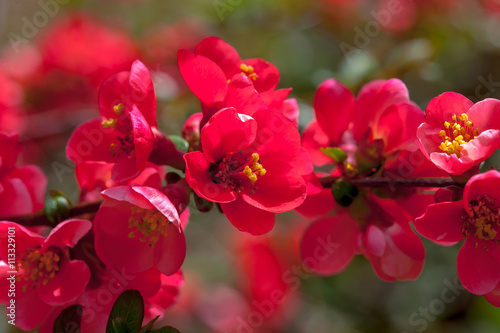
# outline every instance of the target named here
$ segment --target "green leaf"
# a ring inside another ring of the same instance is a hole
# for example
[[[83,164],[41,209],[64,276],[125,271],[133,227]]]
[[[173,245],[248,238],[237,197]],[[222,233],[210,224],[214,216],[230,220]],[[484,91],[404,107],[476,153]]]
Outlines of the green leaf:
[[[107,323],[106,329],[106,333],[118,333],[129,332],[134,333],[140,331],[144,315],[144,303],[141,294],[136,290],[127,290],[120,295],[114,304]],[[119,318],[123,319],[125,323],[125,327]]]
[[[186,140],[179,136],[175,135],[169,135],[168,137],[174,144],[178,149],[184,152],[187,152],[189,145],[189,144]]]
[[[120,317],[116,317],[118,318],[114,318],[111,322],[112,328],[112,332],[115,333],[133,333],[129,330],[128,325],[124,318]]]
[[[342,149],[334,147],[328,147],[326,148],[320,148],[320,151],[325,155],[331,158],[337,163],[342,163],[347,160],[347,155]]]
[[[72,205],[70,200],[62,193],[56,190],[49,190],[49,196],[46,200],[44,206],[44,212],[47,217],[52,223],[57,224],[63,221],[69,217],[70,211]]]
[[[80,333],[81,318],[83,307],[80,305],[72,305],[63,310],[56,319],[53,326],[53,333]]]
[[[154,324],[160,316],[158,315],[150,321],[147,325],[143,327],[139,333],[145,333],[150,331]]]
[[[350,183],[340,180],[338,180],[332,187],[332,193],[334,198],[339,205],[343,207],[348,207],[354,200],[358,194],[358,189]]]
[[[166,327],[162,327],[162,328],[149,331],[148,333],[180,333],[180,331],[174,328],[169,326],[164,326]]]

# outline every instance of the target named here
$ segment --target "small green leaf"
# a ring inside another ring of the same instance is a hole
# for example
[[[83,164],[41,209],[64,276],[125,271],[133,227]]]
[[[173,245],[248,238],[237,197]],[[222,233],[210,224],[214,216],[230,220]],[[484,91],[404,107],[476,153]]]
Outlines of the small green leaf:
[[[80,305],[72,305],[61,311],[61,312],[55,321],[53,327],[53,333],[80,333],[81,318],[83,307]]]
[[[164,326],[166,327],[162,327],[162,328],[149,331],[148,333],[180,333],[180,331],[174,328],[169,326]]]
[[[127,290],[120,295],[114,304],[107,323],[106,329],[106,333],[140,332],[142,323],[144,316],[144,303],[141,294],[136,290]],[[124,327],[123,324],[118,318],[124,319],[125,325]],[[125,332],[124,329],[128,329]]]
[[[186,140],[179,136],[175,135],[169,135],[168,137],[174,144],[178,149],[184,152],[187,152],[189,145],[189,144]]]
[[[342,149],[334,147],[327,147],[325,148],[320,148],[320,151],[325,155],[331,158],[337,163],[342,163],[347,160],[347,155]]]
[[[150,331],[154,324],[160,316],[159,315],[154,318],[147,324],[143,327],[139,333],[145,333],[150,332]]]
[[[124,318],[120,317],[115,317],[111,322],[112,327],[112,331],[110,332],[117,333],[132,333],[129,328],[127,323]]]
[[[72,205],[70,200],[62,193],[56,190],[49,190],[49,197],[45,201],[44,208],[44,212],[48,219],[55,224],[63,221],[69,217],[70,211]]]
[[[358,194],[358,189],[350,183],[340,180],[338,180],[332,187],[332,193],[334,198],[339,205],[343,207],[348,207],[354,200]]]

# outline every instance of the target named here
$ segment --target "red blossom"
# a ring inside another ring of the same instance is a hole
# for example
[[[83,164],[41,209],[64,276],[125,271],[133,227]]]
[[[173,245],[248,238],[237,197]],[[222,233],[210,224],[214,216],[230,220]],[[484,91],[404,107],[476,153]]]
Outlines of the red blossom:
[[[155,144],[156,112],[156,100],[153,85],[149,71],[140,61],[135,61],[130,72],[121,72],[111,77],[102,85],[99,95],[99,107],[101,118],[88,121],[76,128],[67,145],[66,152],[68,158],[78,163],[84,161],[102,161],[115,164],[112,171],[112,177],[114,181],[121,182],[135,178],[144,169]]]
[[[412,218],[392,200],[386,200],[370,195],[366,202],[370,209],[364,220],[360,223],[346,212],[341,212],[335,216],[318,220],[309,227],[304,234],[301,246],[301,255],[305,264],[312,270],[323,275],[330,275],[339,273],[347,267],[356,253],[362,253],[370,262],[377,275],[385,281],[406,280],[414,280],[419,276],[424,264],[425,251],[422,242],[407,223]]]
[[[39,167],[31,165],[16,167],[17,158],[21,150],[21,146],[18,142],[18,135],[7,135],[0,132],[0,216],[5,217],[32,213],[42,208],[47,184],[47,178]]]
[[[178,271],[184,260],[186,249],[185,239],[180,223],[179,214],[168,196],[156,189],[144,186],[131,185],[133,186],[119,186],[103,191],[104,201],[96,215],[94,222],[95,248],[98,256],[106,266],[120,269],[122,268],[133,274],[142,272],[153,267],[157,267],[159,271],[166,275],[171,275]]]
[[[210,201],[218,202],[228,218],[238,229],[254,234],[262,234],[271,230],[274,224],[274,213],[292,210],[303,202],[306,194],[306,182],[302,176],[311,172],[311,165],[308,157],[300,146],[300,139],[297,129],[293,123],[278,112],[264,109],[254,113],[252,117],[239,113],[233,108],[226,108],[215,114],[201,131],[201,142],[204,152],[192,152],[185,155],[186,165],[186,179],[188,183],[199,196]]]
[[[90,278],[90,271],[86,263],[80,260],[72,260],[68,249],[74,247],[79,240],[91,229],[92,225],[89,221],[77,219],[71,219],[61,223],[45,238],[33,233],[24,227],[15,223],[6,221],[0,222],[0,257],[3,261],[0,272],[0,288],[2,292],[0,298],[0,303],[6,304],[9,302],[8,293],[10,281],[6,277],[16,276],[16,327],[28,331],[33,330],[55,307],[69,305],[82,294]],[[9,229],[15,230],[15,242],[16,248],[15,268],[11,267],[8,252],[8,239]],[[11,271],[17,271],[17,273],[8,273]]]
[[[475,104],[462,95],[452,92],[446,92],[432,99],[427,107],[425,121],[418,128],[417,134],[420,147],[425,156],[439,168],[453,175],[460,175],[485,160],[496,150],[500,147],[500,124],[497,119],[500,115],[500,101],[495,99],[486,99]]]
[[[424,215],[415,220],[415,228],[423,236],[441,245],[453,245],[465,238],[457,257],[457,269],[459,278],[466,289],[475,294],[481,295],[491,293],[496,293],[495,289],[500,281],[500,252],[498,231],[500,231],[500,175],[498,171],[493,170],[472,177],[465,186],[462,200],[458,201],[437,203],[429,206]]]

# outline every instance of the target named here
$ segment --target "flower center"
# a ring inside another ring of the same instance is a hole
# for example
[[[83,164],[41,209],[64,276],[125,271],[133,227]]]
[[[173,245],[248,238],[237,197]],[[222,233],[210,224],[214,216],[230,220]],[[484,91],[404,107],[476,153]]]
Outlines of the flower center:
[[[114,143],[110,144],[110,151],[114,157],[119,157],[124,155],[129,157],[133,157],[135,153],[135,148],[133,135],[132,130],[132,125],[130,119],[126,118],[123,111],[124,107],[123,102],[113,106],[113,110],[117,116],[116,118],[110,118],[106,120],[103,120],[101,124],[104,129],[114,129],[123,135],[117,137],[119,144]]]
[[[452,117],[452,122],[445,121],[444,124],[445,129],[440,131],[440,136],[443,140],[439,147],[443,151],[449,155],[456,154],[458,158],[463,148],[461,145],[475,138],[479,134],[479,130],[474,128],[473,122],[468,120],[468,116],[464,113],[463,113],[457,117],[456,113]]]
[[[170,222],[168,221],[166,217],[156,210],[148,210],[133,206],[132,209],[132,214],[128,221],[129,225],[129,229],[134,229],[128,233],[128,238],[135,238],[139,232],[140,233],[140,242],[147,242],[150,247],[153,247],[160,238],[167,235],[167,227]]]
[[[59,270],[60,260],[61,259],[57,249],[49,249],[43,253],[38,249],[28,249],[25,255],[21,255],[20,264],[21,268],[26,272],[18,279],[22,279],[27,282],[31,282],[34,289],[35,288],[40,285],[45,285],[56,275]],[[23,292],[25,292],[27,288],[25,284],[22,288]]]
[[[244,75],[248,76],[252,81],[256,81],[259,77],[255,72],[253,66],[247,65],[243,63],[240,66],[241,72],[242,70],[241,74]]]
[[[500,226],[500,209],[496,203],[496,199],[492,199],[486,195],[469,203],[470,213],[464,216],[464,223],[462,228],[462,232],[465,236],[472,234],[479,239],[489,241],[495,241],[498,245],[499,241],[497,238],[498,229]]]
[[[210,169],[213,181],[215,182],[224,184],[226,189],[228,187],[237,192],[238,194],[245,190],[253,195],[258,188],[253,184],[258,180],[258,176],[263,176],[266,174],[266,170],[261,163],[260,157],[258,153],[251,154],[251,157],[241,152],[236,153],[229,153],[218,163],[212,165]]]

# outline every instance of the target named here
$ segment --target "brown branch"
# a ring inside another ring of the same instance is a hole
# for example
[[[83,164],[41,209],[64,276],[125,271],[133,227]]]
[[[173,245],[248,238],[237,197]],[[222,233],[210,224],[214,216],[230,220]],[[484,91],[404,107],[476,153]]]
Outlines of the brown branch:
[[[24,226],[54,226],[54,223],[49,220],[42,209],[34,214],[15,216],[0,218],[3,220],[17,223]],[[89,213],[96,213],[101,204],[103,200],[98,200],[100,201],[87,202],[76,205],[70,208],[69,215],[67,218],[73,218]]]
[[[338,177],[327,176],[319,178],[321,183],[324,188],[330,188],[336,181],[340,179],[353,185],[359,187],[369,187],[373,188],[390,187],[444,187],[454,185],[461,186],[451,179],[446,177],[434,178],[393,178],[375,177],[371,178],[349,179]]]

